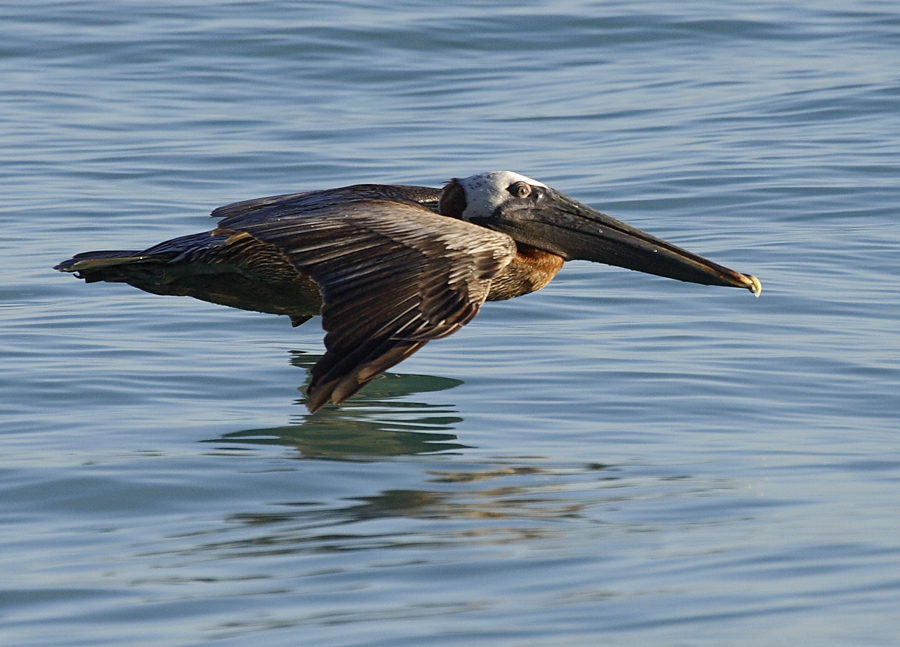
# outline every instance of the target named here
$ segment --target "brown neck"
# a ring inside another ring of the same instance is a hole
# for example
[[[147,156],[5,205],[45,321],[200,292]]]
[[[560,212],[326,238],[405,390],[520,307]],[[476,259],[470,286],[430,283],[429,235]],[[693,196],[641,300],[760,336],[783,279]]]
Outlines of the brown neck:
[[[564,262],[563,257],[517,242],[517,254],[501,274],[493,279],[487,300],[491,301],[504,300],[530,293],[540,289],[548,284],[555,276],[561,268]]]

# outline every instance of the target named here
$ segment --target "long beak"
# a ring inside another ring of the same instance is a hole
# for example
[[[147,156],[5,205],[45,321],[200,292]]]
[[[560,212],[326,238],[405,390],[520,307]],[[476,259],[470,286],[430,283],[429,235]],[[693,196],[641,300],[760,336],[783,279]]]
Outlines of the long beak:
[[[552,189],[547,189],[541,197],[528,208],[501,215],[506,230],[518,240],[559,255],[568,260],[578,259],[608,264],[688,282],[744,288],[758,297],[761,292],[761,283],[756,277],[732,270],[626,224],[576,201]]]

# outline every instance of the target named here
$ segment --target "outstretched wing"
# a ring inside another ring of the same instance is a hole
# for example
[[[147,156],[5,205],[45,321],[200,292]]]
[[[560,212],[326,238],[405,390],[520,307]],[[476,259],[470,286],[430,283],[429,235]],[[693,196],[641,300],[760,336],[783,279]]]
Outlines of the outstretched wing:
[[[450,335],[473,318],[489,293],[491,281],[515,256],[517,246],[510,236],[435,213],[421,203],[387,198],[308,200],[305,194],[281,204],[264,205],[261,211],[235,209],[220,225],[219,232],[244,232],[279,249],[300,272],[318,283],[323,297],[322,317],[327,351],[313,369],[307,405],[314,412],[329,400],[339,403],[386,369],[412,354],[428,341]]]
[[[219,207],[212,211],[211,217],[224,219],[222,225],[226,224],[225,220],[234,219],[252,213],[251,219],[259,220],[293,211],[299,212],[317,208],[323,205],[331,205],[342,200],[383,199],[412,202],[420,204],[437,213],[442,190],[430,187],[406,185],[359,184],[340,188],[278,195],[241,201]]]

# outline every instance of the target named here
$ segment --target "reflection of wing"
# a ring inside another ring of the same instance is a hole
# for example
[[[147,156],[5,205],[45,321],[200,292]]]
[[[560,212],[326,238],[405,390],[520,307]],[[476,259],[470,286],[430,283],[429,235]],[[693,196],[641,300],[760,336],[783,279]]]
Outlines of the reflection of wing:
[[[305,194],[247,208],[237,204],[219,226],[221,233],[242,231],[279,249],[301,273],[318,283],[324,300],[322,311],[327,352],[313,368],[307,406],[314,412],[330,399],[338,404],[380,373],[412,354],[428,341],[450,335],[473,318],[489,293],[491,279],[511,261],[517,249],[511,237],[462,221],[438,215],[416,202],[383,197],[323,194]]]

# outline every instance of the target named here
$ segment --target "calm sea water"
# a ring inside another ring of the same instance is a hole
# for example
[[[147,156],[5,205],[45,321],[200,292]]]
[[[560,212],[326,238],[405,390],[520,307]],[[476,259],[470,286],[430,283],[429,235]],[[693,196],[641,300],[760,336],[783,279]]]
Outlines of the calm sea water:
[[[2,645],[355,645],[481,645],[528,647],[570,645],[895,645],[900,632],[900,270],[900,11],[895,2],[604,3],[548,0],[540,2],[358,3],[33,2],[0,8],[0,637]],[[432,184],[498,167],[522,172],[631,223],[763,280],[763,295],[683,284],[598,265],[571,263],[547,289],[509,303],[490,304],[459,334],[428,346],[345,405],[309,417],[301,403],[306,371],[323,349],[317,320],[293,331],[285,320],[109,285],[86,285],[50,268],[79,250],[142,246],[209,227],[208,211],[232,200],[367,181]]]

